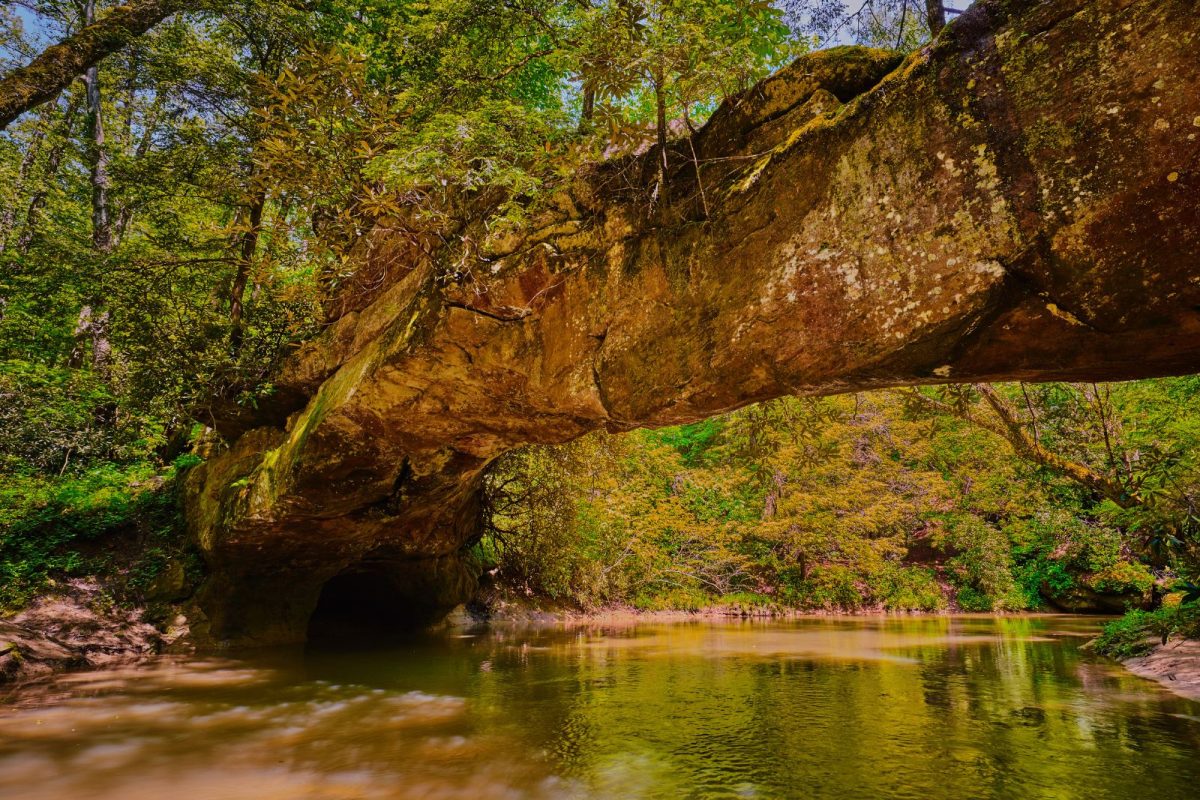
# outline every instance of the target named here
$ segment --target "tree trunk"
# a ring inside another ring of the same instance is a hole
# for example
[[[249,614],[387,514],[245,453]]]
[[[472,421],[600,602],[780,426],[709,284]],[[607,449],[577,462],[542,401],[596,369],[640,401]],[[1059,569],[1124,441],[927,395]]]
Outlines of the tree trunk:
[[[581,128],[586,128],[592,121],[594,117],[596,96],[595,89],[585,88],[583,92],[581,120]]]
[[[162,98],[157,96],[149,111],[142,120],[142,136],[132,154],[133,158],[139,161],[145,157],[150,148],[161,110]],[[125,202],[121,203],[113,224],[113,241],[115,245],[121,242],[134,216],[134,205],[127,198]]]
[[[13,188],[12,200],[0,213],[0,253],[4,250],[16,221],[16,207],[25,187],[29,174],[39,154],[51,121],[53,109],[46,109],[41,113],[39,122],[28,143],[18,169],[17,179]]]
[[[111,345],[108,337],[110,316],[102,301],[93,301],[84,305],[80,310],[73,336],[75,343],[67,362],[69,368],[78,369],[89,363],[98,373],[107,376],[111,360]]]
[[[88,157],[91,169],[92,203],[92,239],[94,248],[101,253],[111,252],[113,242],[108,201],[110,182],[107,169],[108,159],[105,143],[101,89],[100,90],[98,67],[92,64],[86,71],[84,77],[88,114]],[[85,0],[85,25],[92,26],[95,19],[95,0]]]
[[[247,211],[245,219],[247,227],[240,237],[239,257],[237,269],[230,293],[231,351],[235,357],[240,353],[244,338],[243,308],[245,292],[249,275],[252,270],[257,250],[266,198],[265,190],[259,189]]]
[[[1165,534],[1171,540],[1178,540],[1179,525],[1169,509],[1165,509],[1151,496],[1144,496],[1118,478],[1061,456],[1048,450],[1036,439],[1030,437],[1019,420],[1018,414],[989,384],[975,384],[974,388],[978,391],[1000,420],[1000,426],[988,428],[1008,441],[1018,455],[1046,468],[1109,500],[1122,509],[1136,509],[1150,525],[1146,530],[1153,532],[1148,538],[1145,554],[1155,566],[1165,566],[1167,562],[1165,547],[1154,545],[1154,533]],[[1102,420],[1110,466],[1115,466],[1112,460],[1112,448],[1107,427],[1107,420]]]
[[[926,4],[926,15],[927,23],[932,35],[936,37],[946,25],[946,12],[943,4],[943,0],[925,0]]]
[[[1000,425],[984,425],[976,419],[972,421],[1003,437],[1018,455],[1073,481],[1093,492],[1110,500],[1122,508],[1144,508],[1146,504],[1138,494],[1124,485],[1121,481],[1079,462],[1073,461],[1050,451],[1027,433],[1016,410],[1011,406],[988,384],[973,384],[975,388],[1000,421]]]
[[[87,25],[64,41],[48,48],[26,66],[17,69],[0,78],[0,131],[4,129],[21,114],[56,97],[76,78],[107,56],[123,48],[132,40],[143,34],[173,13],[196,7],[197,3],[186,0],[133,0],[126,4],[116,6],[99,20]]]
[[[1016,411],[1001,398],[990,385],[978,383],[972,385],[995,414],[994,418],[978,413],[970,406],[959,406],[943,402],[914,389],[905,391],[903,395],[910,400],[935,412],[954,416],[1004,439],[1017,455],[1034,464],[1047,468],[1061,476],[1069,479],[1098,495],[1108,498],[1123,508],[1131,508],[1140,505],[1140,499],[1128,492],[1122,484],[1082,463],[1071,461],[1048,450],[1025,431]]]
[[[92,203],[92,246],[101,255],[110,253],[113,245],[108,199],[110,181],[107,170],[108,159],[105,140],[102,97],[97,66],[93,64],[85,71],[84,80],[88,125],[87,158],[89,162]],[[74,333],[75,344],[68,363],[74,368],[81,368],[90,350],[92,367],[107,377],[111,351],[108,335],[110,316],[101,298],[93,297],[81,308]],[[84,24],[89,27],[95,24],[95,0],[84,0]]]
[[[664,209],[669,205],[668,190],[668,173],[669,167],[667,145],[667,125],[665,96],[663,83],[665,79],[660,69],[656,74],[653,81],[656,107],[656,132],[657,140],[658,172],[657,195],[660,209]]]

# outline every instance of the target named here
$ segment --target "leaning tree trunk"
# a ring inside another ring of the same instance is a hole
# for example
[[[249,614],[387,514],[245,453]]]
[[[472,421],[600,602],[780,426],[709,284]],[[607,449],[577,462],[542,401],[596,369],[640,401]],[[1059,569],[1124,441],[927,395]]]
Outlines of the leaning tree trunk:
[[[994,414],[992,418],[982,415],[970,405],[960,407],[943,402],[914,389],[905,392],[903,396],[912,402],[936,412],[958,417],[1005,440],[1018,456],[1077,484],[1095,495],[1108,499],[1123,509],[1148,509],[1145,499],[1136,491],[1117,478],[1081,462],[1070,459],[1052,451],[1043,445],[1039,438],[1028,433],[1015,410],[1001,397],[991,385],[979,383],[973,386]]]
[[[957,406],[945,403],[915,389],[904,392],[904,396],[914,403],[936,411],[958,417],[1007,441],[1018,456],[1078,485],[1097,496],[1105,498],[1124,510],[1135,510],[1139,513],[1144,546],[1143,557],[1158,568],[1168,565],[1167,555],[1162,548],[1153,545],[1152,539],[1161,533],[1177,540],[1179,533],[1179,522],[1175,514],[1155,497],[1143,495],[1132,481],[1127,483],[1120,478],[1054,452],[1043,445],[1036,432],[1036,420],[1030,415],[1035,434],[1030,435],[1015,409],[989,384],[978,383],[973,386],[993,413],[992,417],[983,416],[970,405]]]
[[[172,14],[205,5],[185,0],[134,0],[130,3],[116,6],[100,19],[88,23],[79,31],[58,44],[49,47],[29,64],[0,77],[0,132],[23,113],[55,98],[76,78],[108,56],[120,50]]]
[[[257,410],[219,409],[214,421],[234,442],[230,450],[194,471],[189,482],[188,519],[213,572],[199,598],[214,637],[245,643],[300,639],[324,581],[348,568],[387,570],[429,605],[452,603],[471,587],[471,574],[456,555],[477,531],[479,475],[494,457],[523,443],[561,443],[594,429],[678,424],[782,395],[833,393],[914,383],[1118,379],[1194,372],[1200,369],[1200,210],[1195,200],[1200,174],[1200,23],[1189,0],[981,0],[927,48],[902,63],[887,53],[851,48],[812,54],[722,106],[692,139],[670,144],[670,214],[652,209],[660,152],[608,161],[562,185],[530,230],[485,248],[471,268],[448,274],[440,267],[461,254],[429,253],[383,223],[357,252],[366,274],[385,277],[280,369]]]

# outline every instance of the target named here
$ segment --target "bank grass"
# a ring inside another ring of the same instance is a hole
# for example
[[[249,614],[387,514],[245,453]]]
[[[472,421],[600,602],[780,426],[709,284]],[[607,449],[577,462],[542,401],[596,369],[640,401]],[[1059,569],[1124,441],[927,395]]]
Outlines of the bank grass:
[[[1106,624],[1094,645],[1096,652],[1118,659],[1132,658],[1146,655],[1157,646],[1165,644],[1173,638],[1200,639],[1200,602],[1181,603],[1181,594],[1167,596],[1162,607],[1153,611],[1131,610],[1120,618]]]

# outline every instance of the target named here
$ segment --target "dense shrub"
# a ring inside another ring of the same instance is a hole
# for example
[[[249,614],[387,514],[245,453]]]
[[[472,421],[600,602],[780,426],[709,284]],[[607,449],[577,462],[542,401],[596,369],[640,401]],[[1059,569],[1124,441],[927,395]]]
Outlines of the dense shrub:
[[[20,608],[59,578],[81,575],[102,575],[135,600],[139,598],[170,560],[180,560],[194,576],[200,569],[199,561],[187,543],[174,487],[176,468],[159,471],[144,462],[121,469],[115,466],[97,467],[77,476],[71,475],[50,479],[39,476],[14,476],[0,485],[0,611]]]
[[[1155,645],[1168,642],[1169,637],[1200,638],[1200,603],[1182,604],[1167,604],[1154,611],[1133,610],[1116,620],[1106,624],[1095,646],[1098,652],[1117,658],[1127,658],[1143,655],[1151,650]]]
[[[889,610],[901,610],[931,612],[944,610],[948,604],[932,569],[917,567],[902,567],[898,565],[890,565],[877,575],[871,585],[874,597]]]

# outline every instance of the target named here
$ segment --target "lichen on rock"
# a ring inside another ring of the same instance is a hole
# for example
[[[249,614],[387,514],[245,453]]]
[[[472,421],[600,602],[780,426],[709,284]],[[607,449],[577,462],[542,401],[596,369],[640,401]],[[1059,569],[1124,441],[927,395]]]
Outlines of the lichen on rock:
[[[857,47],[814,53],[725,104],[692,139],[670,143],[669,205],[655,205],[653,154],[616,156],[572,179],[559,209],[505,246],[488,268],[440,276],[428,258],[377,230],[360,245],[364,271],[378,277],[368,303],[344,303],[327,333],[302,347],[277,375],[278,397],[255,418],[230,418],[227,431],[242,434],[230,450],[192,473],[189,520],[214,572],[201,596],[214,640],[265,643],[301,639],[326,581],[364,563],[410,575],[416,564],[452,578],[439,606],[470,590],[461,570],[445,568],[477,533],[478,479],[491,459],[521,444],[563,442],[595,429],[680,424],[781,395],[827,393],[923,382],[1135,378],[1197,371],[1200,364],[1199,206],[1194,200],[1200,142],[1187,136],[1200,112],[1197,18],[1184,0],[981,0],[930,47],[907,58]]]

